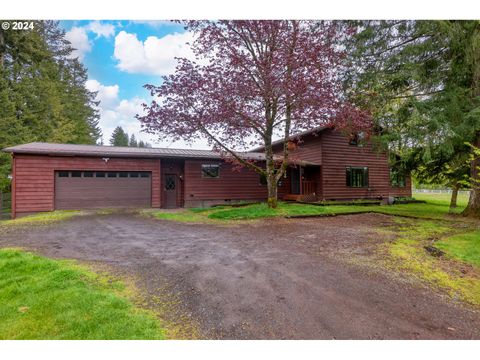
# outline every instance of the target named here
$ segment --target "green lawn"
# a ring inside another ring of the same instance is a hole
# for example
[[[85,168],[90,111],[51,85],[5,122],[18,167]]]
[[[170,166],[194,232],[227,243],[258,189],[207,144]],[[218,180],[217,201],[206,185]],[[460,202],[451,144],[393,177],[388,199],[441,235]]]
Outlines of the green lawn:
[[[435,246],[446,252],[451,257],[476,266],[480,267],[480,230],[462,233],[441,239],[440,241],[436,242]]]
[[[448,207],[450,203],[451,198],[451,194],[443,193],[414,193],[413,196],[415,199],[428,201],[430,204],[434,204]],[[468,202],[468,195],[462,193],[458,195],[457,204],[460,208],[464,208]]]
[[[406,216],[410,216],[429,219],[447,219],[452,217],[449,211],[449,198],[447,194],[414,194],[416,199],[428,201],[425,203],[418,203],[391,205],[330,205],[322,206],[306,204],[301,204],[293,202],[280,202],[276,209],[269,208],[265,203],[249,205],[242,207],[233,207],[225,206],[202,209],[184,209],[173,212],[160,210],[148,211],[147,213],[157,218],[161,219],[188,222],[218,222],[232,220],[246,220],[284,216],[324,216],[348,213],[374,212],[393,215]],[[453,212],[453,214],[460,213],[466,205],[467,201],[467,197],[463,195],[459,197],[459,205]]]
[[[129,299],[131,291],[124,284],[105,275],[100,275],[70,261],[53,260],[16,249],[0,249],[0,339],[163,339],[165,335],[156,318],[146,311],[135,307]]]

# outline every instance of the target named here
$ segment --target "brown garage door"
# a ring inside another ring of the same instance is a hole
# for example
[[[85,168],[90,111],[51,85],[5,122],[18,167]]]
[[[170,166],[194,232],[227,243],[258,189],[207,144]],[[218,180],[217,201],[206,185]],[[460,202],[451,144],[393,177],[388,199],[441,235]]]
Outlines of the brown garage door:
[[[79,171],[74,170],[70,171],[55,171],[55,209],[83,209],[117,207],[151,207],[151,173],[134,171],[107,172]]]

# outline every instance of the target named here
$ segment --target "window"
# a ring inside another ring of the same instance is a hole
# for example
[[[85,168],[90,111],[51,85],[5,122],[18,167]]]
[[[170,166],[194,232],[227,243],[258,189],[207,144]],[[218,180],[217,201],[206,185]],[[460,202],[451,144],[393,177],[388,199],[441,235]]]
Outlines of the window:
[[[96,172],[96,177],[99,178],[104,178],[106,175],[106,173],[104,172]]]
[[[392,187],[405,187],[406,185],[406,176],[400,171],[396,169],[392,168],[390,170],[390,183]]]
[[[130,172],[129,175],[130,178],[137,178],[139,177],[139,173],[137,172]]]
[[[71,177],[81,177],[82,173],[81,171],[72,171],[71,173]]]
[[[347,167],[346,170],[346,183],[348,187],[354,187],[359,188],[364,187],[368,187],[368,167]]]
[[[115,178],[117,177],[117,173],[115,172],[108,172],[107,175],[108,178]]]
[[[365,138],[365,134],[362,132],[358,132],[360,133],[353,133],[350,138],[349,145],[358,146],[360,147],[363,146],[363,142]]]
[[[128,172],[119,172],[119,177],[122,178],[127,178],[128,176]]]
[[[176,176],[174,175],[166,175],[165,180],[165,190],[175,190],[176,186]]]
[[[69,172],[67,171],[59,171],[58,174],[59,177],[69,177]]]
[[[207,164],[203,164],[202,167],[202,177],[209,178],[218,178],[219,176],[219,165]]]
[[[148,172],[141,172],[140,175],[141,178],[148,178],[150,177],[150,173]]]
[[[90,171],[87,171],[83,172],[83,177],[93,177],[94,173]]]
[[[260,185],[267,185],[267,179],[265,175],[261,174],[260,175]]]

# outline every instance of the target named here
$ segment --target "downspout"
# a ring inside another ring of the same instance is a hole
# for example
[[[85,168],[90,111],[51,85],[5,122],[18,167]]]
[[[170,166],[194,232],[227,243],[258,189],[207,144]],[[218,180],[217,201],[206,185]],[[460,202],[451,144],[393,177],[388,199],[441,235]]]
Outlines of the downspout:
[[[303,195],[303,178],[302,174],[303,175],[302,167],[303,166],[299,165],[299,188],[300,192],[299,190],[300,195]]]
[[[159,193],[159,208],[163,208],[163,186],[162,164],[162,159],[160,158],[158,159],[159,171]],[[153,182],[153,177],[152,180]]]
[[[11,200],[12,213],[11,215],[12,219],[16,219],[16,159],[14,153],[12,153],[12,174],[13,178],[12,181]]]

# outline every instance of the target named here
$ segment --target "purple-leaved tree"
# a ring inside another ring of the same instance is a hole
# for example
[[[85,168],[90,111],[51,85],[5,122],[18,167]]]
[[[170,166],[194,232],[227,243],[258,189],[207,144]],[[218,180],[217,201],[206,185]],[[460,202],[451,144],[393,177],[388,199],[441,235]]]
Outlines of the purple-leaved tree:
[[[145,116],[137,116],[145,131],[179,140],[192,141],[201,137],[206,138],[211,146],[225,157],[264,175],[267,180],[269,207],[277,207],[277,184],[287,169],[289,162],[288,138],[293,134],[321,126],[349,127],[367,129],[370,123],[368,114],[357,109],[343,99],[338,70],[344,55],[340,45],[340,39],[350,35],[348,29],[334,22],[322,21],[190,21],[185,23],[186,30],[194,33],[195,41],[191,45],[196,56],[196,61],[180,58],[174,75],[164,77],[161,86],[145,85],[156,99],[149,105],[145,105]],[[253,146],[263,146],[266,162],[251,162],[238,151]],[[285,140],[282,152],[275,159],[271,143],[276,137]]]

